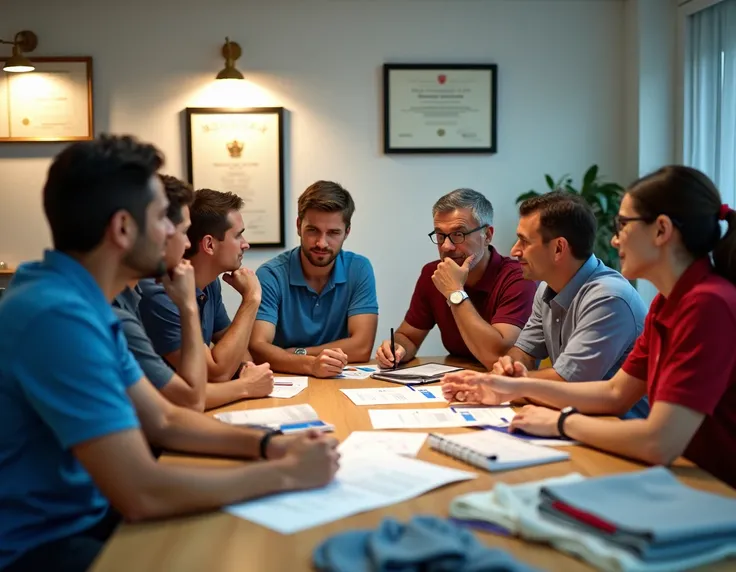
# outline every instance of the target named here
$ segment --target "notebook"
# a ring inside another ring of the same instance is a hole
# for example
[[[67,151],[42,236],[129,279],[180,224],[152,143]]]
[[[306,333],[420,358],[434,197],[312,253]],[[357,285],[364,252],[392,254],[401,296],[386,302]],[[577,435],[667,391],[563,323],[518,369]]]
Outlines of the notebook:
[[[418,366],[414,366],[395,370],[379,370],[371,375],[372,378],[407,385],[414,385],[437,382],[441,380],[444,375],[451,372],[461,371],[465,368],[436,363],[427,363]]]
[[[448,435],[430,433],[428,441],[431,448],[459,460],[488,471],[501,471],[567,460],[571,456],[567,451],[531,444],[523,441],[494,431],[476,431],[468,433]]]

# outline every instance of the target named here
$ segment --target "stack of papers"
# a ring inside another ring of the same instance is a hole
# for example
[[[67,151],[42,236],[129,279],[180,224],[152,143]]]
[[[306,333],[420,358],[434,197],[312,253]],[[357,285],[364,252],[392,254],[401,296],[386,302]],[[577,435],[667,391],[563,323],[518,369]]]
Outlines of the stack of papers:
[[[365,431],[354,431],[340,444],[339,449],[341,455],[352,454],[374,454],[379,455],[388,453],[402,455],[410,457],[416,457],[428,435],[427,433],[411,432]]]
[[[447,484],[477,478],[477,473],[461,471],[397,455],[384,454],[380,455],[347,455],[341,459],[341,466],[332,483],[320,489],[285,493],[230,506],[224,509],[231,514],[284,534],[289,534],[331,522],[348,516],[405,501]]]
[[[416,388],[409,386],[404,386],[400,387],[367,388],[353,389],[340,389],[355,405],[376,405],[399,404],[430,403],[435,403],[446,404],[441,387],[424,387]]]
[[[509,421],[516,413],[509,407],[501,406],[497,407],[455,407],[424,409],[396,409],[368,410],[372,425],[376,429],[429,428],[467,427],[487,425],[500,426],[507,426]]]
[[[363,366],[359,365],[357,366],[348,366],[344,367],[342,373],[334,377],[333,379],[351,379],[360,380],[370,378],[372,374],[380,369],[376,366]]]
[[[308,404],[290,406],[218,413],[214,415],[215,418],[226,423],[241,426],[248,426],[267,427],[281,430],[285,433],[290,433],[314,429],[322,431],[333,431],[335,427],[320,420],[315,410]]]

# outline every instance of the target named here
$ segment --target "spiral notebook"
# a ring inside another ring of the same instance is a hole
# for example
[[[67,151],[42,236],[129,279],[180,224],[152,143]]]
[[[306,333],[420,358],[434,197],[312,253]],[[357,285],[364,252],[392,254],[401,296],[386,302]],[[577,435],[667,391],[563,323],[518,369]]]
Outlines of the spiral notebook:
[[[571,455],[566,451],[538,445],[534,445],[495,431],[481,430],[460,434],[442,434],[430,433],[428,440],[430,447],[442,453],[472,465],[491,472],[514,469],[567,460]]]

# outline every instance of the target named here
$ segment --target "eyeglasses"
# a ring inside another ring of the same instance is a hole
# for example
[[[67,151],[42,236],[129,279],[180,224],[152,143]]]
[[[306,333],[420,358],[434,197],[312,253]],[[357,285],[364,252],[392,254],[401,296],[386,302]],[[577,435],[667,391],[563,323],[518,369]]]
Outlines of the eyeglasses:
[[[653,220],[649,217],[627,217],[619,215],[614,215],[614,232],[615,236],[618,236],[620,232],[624,227],[627,223],[636,221],[653,222]]]
[[[434,244],[443,244],[448,237],[453,245],[459,244],[465,241],[466,236],[488,227],[489,225],[485,224],[466,232],[458,231],[448,234],[433,231],[427,235]]]

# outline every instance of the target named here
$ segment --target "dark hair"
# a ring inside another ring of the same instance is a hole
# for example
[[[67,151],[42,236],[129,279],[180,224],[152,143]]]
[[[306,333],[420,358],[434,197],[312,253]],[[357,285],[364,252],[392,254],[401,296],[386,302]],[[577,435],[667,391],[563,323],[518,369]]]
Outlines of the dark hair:
[[[694,258],[701,258],[712,252],[715,271],[736,285],[736,212],[730,209],[725,218],[728,224],[728,230],[722,238],[719,221],[722,197],[712,180],[699,170],[681,165],[669,165],[639,179],[632,184],[627,191],[639,216],[650,222],[654,222],[659,215],[667,215],[679,231],[685,248]]]
[[[355,205],[351,196],[347,190],[336,182],[320,180],[312,184],[303,192],[298,201],[298,216],[300,220],[303,220],[307,210],[313,209],[325,212],[341,212],[347,228],[350,227],[352,216],[355,210]]]
[[[557,190],[525,200],[519,207],[520,216],[526,216],[540,212],[540,233],[545,243],[555,238],[564,237],[569,244],[572,255],[579,260],[585,260],[592,255],[597,228],[597,221],[592,209],[588,203],[579,195],[563,190]]]
[[[222,192],[209,189],[199,189],[194,194],[194,199],[190,209],[191,225],[188,232],[188,236],[191,246],[184,255],[188,258],[198,253],[200,242],[205,235],[212,235],[218,240],[223,240],[227,231],[231,226],[227,218],[228,214],[232,211],[240,211],[243,207],[244,203],[242,198],[231,192]]]
[[[164,162],[163,154],[153,145],[140,142],[132,136],[101,135],[94,140],[74,143],[59,153],[51,165],[43,191],[44,212],[50,225],[54,248],[62,252],[89,252],[99,245],[112,216],[121,209],[129,212],[139,227],[144,229],[146,220],[146,209],[153,199],[150,181]]]
[[[194,199],[194,190],[190,184],[173,176],[160,174],[159,176],[164,187],[169,202],[169,206],[167,212],[167,216],[174,225],[180,224],[183,219],[182,212],[182,208],[186,206],[191,206]]]

